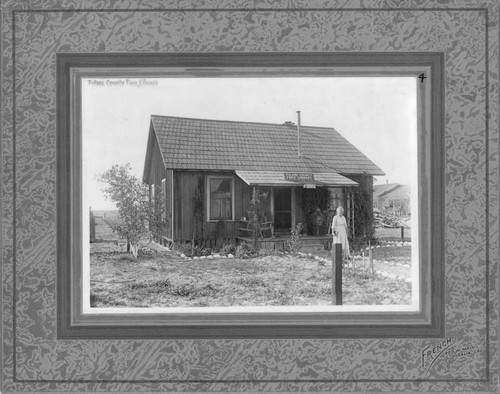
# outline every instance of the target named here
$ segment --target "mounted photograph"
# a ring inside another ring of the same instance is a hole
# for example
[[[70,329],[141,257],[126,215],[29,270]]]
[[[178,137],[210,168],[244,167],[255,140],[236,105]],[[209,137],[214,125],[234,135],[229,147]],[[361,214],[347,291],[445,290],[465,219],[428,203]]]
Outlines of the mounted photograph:
[[[418,311],[420,303],[419,284],[418,140],[417,89],[422,80],[411,76],[386,76],[158,77],[130,78],[113,75],[81,78],[81,137],[83,252],[83,309],[85,313],[147,312],[302,311],[346,310],[353,311]]]

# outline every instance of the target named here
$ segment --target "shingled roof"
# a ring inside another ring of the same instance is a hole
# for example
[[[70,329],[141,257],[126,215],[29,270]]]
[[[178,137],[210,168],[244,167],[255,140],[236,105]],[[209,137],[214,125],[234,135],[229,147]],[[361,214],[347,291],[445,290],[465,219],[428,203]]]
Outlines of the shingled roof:
[[[374,198],[387,197],[394,199],[401,199],[410,198],[411,190],[410,185],[403,185],[396,183],[389,183],[391,184],[374,185],[374,192],[373,194]]]
[[[164,160],[165,167],[169,169],[273,171],[300,172],[333,172],[344,174],[384,175],[383,171],[333,128],[301,126],[301,157],[297,153],[297,126],[293,124],[275,124],[187,118],[151,115],[150,138],[156,138]],[[147,167],[151,144],[148,142],[148,152],[146,158]]]

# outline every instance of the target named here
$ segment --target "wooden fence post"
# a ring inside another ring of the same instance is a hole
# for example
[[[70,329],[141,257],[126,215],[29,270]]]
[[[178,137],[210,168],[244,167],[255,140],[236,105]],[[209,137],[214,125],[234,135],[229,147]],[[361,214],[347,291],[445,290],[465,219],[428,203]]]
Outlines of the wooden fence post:
[[[371,242],[369,240],[369,257],[370,273],[372,277],[374,274],[373,256],[373,254],[371,246]]]
[[[333,305],[342,305],[342,267],[343,261],[342,244],[338,243],[333,244],[332,263],[332,289]]]
[[[90,232],[90,238],[89,242],[92,243],[96,241],[96,222],[95,217],[90,207],[89,206],[89,210]]]
[[[402,226],[400,227],[401,231],[401,242],[404,242],[404,226]]]

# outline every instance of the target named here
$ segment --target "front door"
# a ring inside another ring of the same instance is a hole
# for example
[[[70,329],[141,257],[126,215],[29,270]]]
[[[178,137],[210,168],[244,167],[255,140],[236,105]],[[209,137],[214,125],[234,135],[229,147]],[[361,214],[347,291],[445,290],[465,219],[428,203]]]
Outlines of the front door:
[[[276,232],[284,232],[289,233],[292,227],[292,189],[289,187],[276,187],[274,190],[274,226]]]

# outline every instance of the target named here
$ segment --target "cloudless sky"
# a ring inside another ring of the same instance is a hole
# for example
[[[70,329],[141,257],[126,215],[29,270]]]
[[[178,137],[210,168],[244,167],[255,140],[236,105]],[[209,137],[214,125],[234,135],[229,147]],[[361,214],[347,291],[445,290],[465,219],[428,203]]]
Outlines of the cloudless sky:
[[[83,182],[85,199],[93,209],[114,209],[114,204],[104,199],[101,189],[104,185],[96,181],[96,175],[105,171],[115,164],[131,163],[135,175],[142,177],[151,114],[195,118],[261,122],[281,124],[286,121],[297,122],[296,110],[301,110],[301,124],[305,126],[333,127],[338,131],[386,173],[386,177],[377,177],[377,183],[394,182],[405,184],[415,183],[416,177],[416,78],[404,77],[336,77],[302,78],[172,78],[150,79],[99,79],[91,78],[82,80],[82,100]]]

